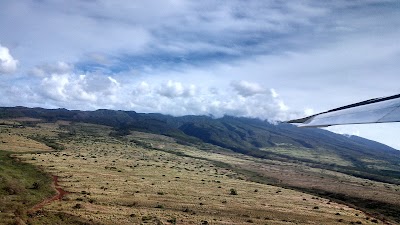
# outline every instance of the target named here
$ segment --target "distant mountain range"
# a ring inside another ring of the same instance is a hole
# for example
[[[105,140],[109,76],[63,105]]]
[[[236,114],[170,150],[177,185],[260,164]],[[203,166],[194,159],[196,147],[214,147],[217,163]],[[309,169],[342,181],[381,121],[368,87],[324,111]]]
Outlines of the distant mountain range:
[[[17,107],[0,107],[0,118],[6,119],[24,117],[35,118],[53,122],[59,120],[99,124],[113,127],[114,131],[109,134],[123,137],[131,131],[139,131],[164,135],[172,137],[181,143],[189,145],[198,145],[202,143],[206,143],[218,146],[228,150],[256,157],[284,161],[307,163],[314,167],[320,167],[374,180],[396,183],[400,183],[400,151],[383,144],[356,136],[347,136],[316,128],[298,128],[292,125],[284,123],[273,124],[266,121],[250,118],[242,118],[227,116],[217,119],[206,116],[188,116],[176,117],[159,114],[153,114],[137,113],[133,111],[119,111],[102,109],[94,111],[85,111],[61,109],[52,109]],[[30,125],[36,122],[24,122]]]

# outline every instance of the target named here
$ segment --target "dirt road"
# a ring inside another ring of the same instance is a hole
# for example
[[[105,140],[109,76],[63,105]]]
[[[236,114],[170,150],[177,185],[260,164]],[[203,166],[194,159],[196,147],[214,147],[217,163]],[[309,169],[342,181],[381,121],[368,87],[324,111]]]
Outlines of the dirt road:
[[[58,183],[58,176],[53,175],[52,177],[54,186],[57,192],[56,195],[52,196],[53,197],[48,198],[37,204],[29,211],[34,212],[35,212],[41,209],[47,204],[49,204],[54,201],[62,199],[65,195],[69,194],[69,193],[61,188]]]

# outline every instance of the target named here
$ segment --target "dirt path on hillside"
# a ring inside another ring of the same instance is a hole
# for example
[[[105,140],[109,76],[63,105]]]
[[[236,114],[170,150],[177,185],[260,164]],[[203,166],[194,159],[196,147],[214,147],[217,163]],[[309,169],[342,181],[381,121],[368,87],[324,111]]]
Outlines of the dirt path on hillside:
[[[53,175],[52,177],[53,179],[53,183],[57,193],[53,196],[44,200],[41,202],[32,207],[33,208],[29,211],[31,212],[35,212],[41,209],[46,205],[49,204],[54,201],[62,199],[65,195],[69,194],[70,193],[66,191],[61,188],[58,183],[58,176]]]

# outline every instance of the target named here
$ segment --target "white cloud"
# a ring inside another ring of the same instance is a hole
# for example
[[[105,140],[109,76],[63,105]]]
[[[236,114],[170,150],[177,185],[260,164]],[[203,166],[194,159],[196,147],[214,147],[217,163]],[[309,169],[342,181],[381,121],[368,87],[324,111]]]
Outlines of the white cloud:
[[[169,80],[168,82],[161,85],[157,91],[157,93],[161,95],[169,98],[182,97],[189,97],[195,95],[196,90],[196,86],[194,85],[190,85],[186,87],[181,83],[180,82],[176,82]]]
[[[245,81],[241,80],[243,81],[235,81],[231,83],[231,85],[238,94],[244,97],[252,96],[258,94],[264,93],[265,91],[266,90],[259,85],[260,84]]]
[[[112,78],[102,74],[53,73],[42,78],[38,87],[31,87],[33,92],[38,93],[39,97],[35,106],[60,107],[75,109],[91,110],[101,108],[132,110],[139,112],[157,112],[176,116],[189,115],[212,115],[219,117],[226,115],[252,117],[272,120],[286,120],[291,116],[289,111],[283,100],[278,97],[276,91],[274,96],[267,88],[256,85],[252,82],[242,80],[239,84],[246,84],[240,88],[247,87],[248,89],[244,90],[240,89],[240,92],[229,85],[221,86],[213,86],[213,84],[201,83],[194,85],[186,81],[182,80],[153,81],[151,78],[134,81],[122,81],[116,78]],[[46,103],[41,103],[39,99],[46,99]],[[243,92],[252,94],[243,95]],[[237,82],[233,81],[232,84]]]
[[[277,98],[279,96],[275,89],[271,88],[270,91],[273,98]]]
[[[45,64],[38,66],[35,67],[30,71],[32,75],[40,77],[43,77],[50,74],[60,74],[72,72],[72,71],[74,67],[72,64],[70,64],[63,62],[60,61],[54,64]]]
[[[61,102],[66,100],[68,92],[66,90],[66,86],[70,83],[68,74],[62,74],[60,75],[54,74],[50,76],[52,77],[47,77],[43,79],[42,83],[43,91],[46,95],[46,97],[50,98],[57,101],[61,101]]]
[[[150,93],[152,91],[149,84],[147,82],[143,81],[141,81],[141,82],[133,87],[132,95],[133,94],[135,96],[145,95]]]
[[[289,118],[289,114],[288,109],[284,102],[276,96],[274,96],[264,88],[251,82],[245,81],[239,82],[249,89],[242,90],[238,91],[230,86],[221,86],[215,87],[205,83],[198,83],[198,85],[185,84],[184,82],[170,80],[160,82],[140,81],[135,84],[126,84],[122,86],[122,90],[133,87],[132,96],[125,96],[129,106],[123,108],[129,110],[135,110],[141,112],[154,112],[165,113],[177,116],[186,115],[212,115],[219,117],[225,115],[255,117],[273,120],[284,120]],[[242,92],[252,93],[244,96]],[[238,83],[236,80],[230,83],[233,84]]]
[[[58,74],[54,73],[42,79],[41,83],[37,91],[41,94],[43,98],[52,100],[52,105],[57,107],[78,108],[84,106],[85,109],[103,108],[105,106],[111,106],[112,109],[119,100],[119,96],[116,96],[120,88],[120,84],[116,79],[103,75],[66,73]]]
[[[0,74],[8,74],[13,73],[16,71],[18,63],[18,60],[15,60],[10,53],[8,48],[1,45],[0,46]]]

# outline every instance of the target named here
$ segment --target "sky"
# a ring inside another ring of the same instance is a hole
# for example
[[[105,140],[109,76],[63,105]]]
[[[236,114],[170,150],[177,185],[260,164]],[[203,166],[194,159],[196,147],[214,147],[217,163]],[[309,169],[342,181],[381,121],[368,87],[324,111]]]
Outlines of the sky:
[[[211,115],[217,118],[226,115],[252,117],[274,121],[283,121],[304,116],[372,98],[400,94],[400,13],[400,2],[396,0],[340,0],[330,1],[308,0],[291,1],[277,0],[217,0],[203,1],[165,0],[161,1],[99,0],[73,0],[69,1],[53,0],[0,0],[0,105],[89,110],[103,109],[132,110],[138,112],[157,112],[176,116],[187,115]],[[396,134],[400,131],[400,123],[335,126],[327,129],[335,132],[357,135],[381,142],[400,150],[400,141]]]

